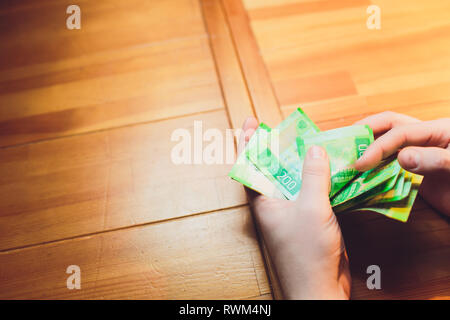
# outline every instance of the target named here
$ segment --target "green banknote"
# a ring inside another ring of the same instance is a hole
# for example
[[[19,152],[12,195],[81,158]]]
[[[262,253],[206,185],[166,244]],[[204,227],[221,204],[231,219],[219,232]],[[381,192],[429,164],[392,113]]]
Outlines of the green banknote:
[[[401,221],[407,221],[418,191],[422,178],[401,168],[396,158],[387,159],[374,169],[361,173],[357,172],[353,167],[353,163],[358,159],[373,140],[372,130],[365,126],[352,126],[321,132],[300,108],[273,129],[262,123],[257,129],[244,150],[239,156],[229,175],[246,186],[269,197],[276,198],[294,200],[297,196],[301,186],[301,176],[305,152],[313,145],[319,145],[326,149],[330,159],[331,183],[330,201],[334,211],[338,213],[344,211],[373,211]]]
[[[299,136],[305,136],[317,133],[319,129],[307,115],[299,108],[289,116],[274,129],[267,128],[266,132],[260,131],[258,142],[252,145],[248,145],[246,152],[248,158],[276,187],[287,199],[292,200],[296,198],[300,189],[301,183],[301,174],[303,162],[300,158],[297,150],[296,139]]]
[[[411,191],[413,174],[412,173],[405,170],[405,182],[404,182],[402,194],[400,198],[391,200],[392,201],[396,201],[401,200],[407,197]],[[391,202],[389,201],[380,201],[383,202]]]
[[[402,168],[394,188],[384,193],[379,194],[372,198],[366,203],[363,205],[372,205],[378,203],[382,203],[398,201],[406,198],[409,194],[411,187],[412,182],[412,178],[411,174],[407,171]]]
[[[337,213],[354,208],[367,201],[376,197],[385,195],[395,189],[395,187],[399,181],[404,180],[402,175],[399,171],[399,174],[393,176],[371,189],[370,189],[351,199],[333,207],[334,212]]]
[[[248,159],[245,150],[238,157],[236,161],[228,175],[233,179],[241,183],[247,187],[271,198],[286,199],[283,195],[265,175],[257,169],[255,165]],[[262,123],[256,130],[247,145],[254,146],[258,144],[258,140],[261,138],[260,131],[268,132],[270,128]]]
[[[366,192],[371,192],[369,191],[381,184],[387,180],[398,175],[401,169],[401,168],[397,160],[390,161],[386,160],[377,167],[363,173],[358,176],[346,186],[338,193],[331,199],[331,205],[335,207],[352,199],[357,197]]]
[[[370,127],[366,125],[355,125],[322,132],[313,135],[302,137],[297,137],[297,143],[299,156],[302,162],[306,152],[311,146],[315,145],[323,147],[327,152],[330,161],[331,185],[330,197],[334,196],[337,192],[349,182],[358,174],[357,170],[352,167],[354,163],[374,140],[373,133]]]
[[[390,202],[375,204],[369,207],[364,207],[356,209],[359,211],[371,211],[379,213],[391,218],[404,222],[408,220],[410,213],[418,192],[421,183],[423,179],[423,176],[417,175],[411,173],[411,188],[409,193],[407,197],[400,201]]]

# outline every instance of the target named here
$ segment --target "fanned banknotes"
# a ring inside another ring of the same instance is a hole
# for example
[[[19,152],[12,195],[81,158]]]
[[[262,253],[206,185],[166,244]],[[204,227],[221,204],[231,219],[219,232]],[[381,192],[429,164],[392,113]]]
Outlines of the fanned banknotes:
[[[411,173],[412,177],[411,178],[410,192],[404,199],[397,201],[379,203],[369,204],[363,204],[361,208],[358,208],[359,211],[371,211],[379,213],[391,218],[405,222],[408,220],[410,213],[418,192],[421,183],[423,179],[423,176]]]
[[[297,136],[307,136],[319,132],[318,128],[301,109],[298,109],[277,126],[273,131],[268,126],[264,125],[259,132],[257,137],[252,137],[247,146],[245,152],[248,158],[277,188],[286,198],[292,200],[296,198],[301,186],[301,175],[303,162],[298,153],[298,148],[296,142]]]
[[[268,197],[295,200],[301,188],[303,163],[306,152],[311,146],[316,145],[322,146],[326,150],[330,160],[331,181],[330,202],[336,213],[347,211],[371,211],[379,213],[391,218],[406,222],[418,192],[422,177],[402,169],[397,160],[393,158],[385,160],[377,167],[366,172],[359,172],[354,169],[353,164],[374,140],[372,130],[367,126],[359,125],[340,128],[321,132],[311,119],[299,108],[273,129],[262,123],[257,129],[244,150],[239,156],[229,175],[232,178],[250,188]]]
[[[248,158],[246,152],[242,152],[238,157],[235,164],[229,174],[229,176],[251,189],[272,198],[276,198],[285,199],[283,195],[275,186]],[[256,130],[248,144],[251,146],[257,144],[259,140],[262,136],[260,131],[270,131],[269,127],[263,124],[261,124]]]
[[[323,147],[326,150],[330,160],[331,182],[331,188],[330,197],[332,197],[355,177],[359,173],[352,166],[374,140],[373,133],[369,126],[358,125],[360,126],[351,126],[327,131],[304,137],[298,136],[297,139],[298,152],[302,160],[307,151],[311,146],[316,145]]]

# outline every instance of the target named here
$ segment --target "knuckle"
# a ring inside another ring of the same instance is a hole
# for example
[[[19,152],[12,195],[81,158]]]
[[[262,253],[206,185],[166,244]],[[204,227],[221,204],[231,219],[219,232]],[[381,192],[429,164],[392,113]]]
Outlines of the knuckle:
[[[406,138],[407,132],[414,128],[414,125],[404,125],[402,126],[394,127],[389,131],[389,135],[386,136],[385,141],[386,142],[391,141],[389,140],[394,139],[394,141],[397,141],[400,146],[403,146],[406,140]]]
[[[392,127],[405,126],[421,122],[417,119],[408,115],[403,114],[391,111],[386,111],[385,116],[387,119],[392,125]]]
[[[404,127],[396,126],[398,127],[393,127],[390,131],[391,134],[396,135],[401,134],[401,133],[404,129]]]

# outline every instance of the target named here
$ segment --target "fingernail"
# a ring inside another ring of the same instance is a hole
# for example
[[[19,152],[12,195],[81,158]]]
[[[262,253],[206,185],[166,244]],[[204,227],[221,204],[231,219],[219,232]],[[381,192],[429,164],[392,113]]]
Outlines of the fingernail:
[[[420,156],[419,152],[418,152],[414,150],[409,150],[409,158],[408,165],[409,163],[408,169],[414,169],[418,168],[420,161]]]
[[[321,159],[325,157],[323,149],[317,146],[313,146],[309,148],[308,153],[309,157],[313,159]]]

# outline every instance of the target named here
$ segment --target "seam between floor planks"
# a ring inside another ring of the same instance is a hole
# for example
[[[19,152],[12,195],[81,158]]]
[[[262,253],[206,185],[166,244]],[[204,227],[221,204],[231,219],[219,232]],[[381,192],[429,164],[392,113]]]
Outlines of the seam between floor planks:
[[[224,110],[224,108],[216,108],[214,109],[190,113],[170,117],[162,118],[140,122],[130,123],[125,125],[106,128],[95,130],[88,131],[65,135],[57,136],[50,138],[40,139],[18,144],[12,145],[0,146],[0,149],[9,149],[23,146],[30,145],[52,141],[79,136],[83,136],[97,133],[116,130],[125,128],[138,126],[161,122],[169,120],[173,120],[191,116],[206,114]]]
[[[210,39],[209,44],[214,63],[219,84],[230,127],[235,129],[239,128],[245,119],[249,116],[257,116],[261,113],[255,107],[255,97],[248,84],[249,79],[246,77],[243,64],[239,52],[227,14],[222,2],[219,0],[199,0],[202,10],[202,15],[205,26]],[[273,269],[268,258],[268,254],[258,227],[253,215],[251,215],[251,220],[254,226],[259,250],[263,260],[265,273],[269,286],[271,292],[268,298],[280,297],[280,291],[277,279],[273,273]],[[281,117],[281,108],[277,105],[278,112]],[[228,80],[232,77],[232,84]],[[270,79],[266,79],[270,84]]]
[[[232,124],[230,114],[230,112],[227,101],[225,98],[225,94],[222,82],[221,81],[220,72],[219,70],[217,58],[215,52],[212,47],[212,40],[208,33],[208,40],[209,50],[213,61],[214,67],[215,72],[217,80],[218,81],[222,99],[224,101],[224,105],[226,113],[227,121],[230,128],[232,128]],[[199,0],[199,4],[201,8],[201,14],[204,27],[206,32],[208,32],[208,26],[205,17],[205,8],[204,1]]]
[[[240,205],[232,206],[224,208],[213,210],[201,212],[165,219],[132,225],[100,231],[89,233],[77,235],[72,237],[68,237],[50,241],[46,241],[29,245],[14,247],[0,250],[0,254],[13,252],[17,252],[22,250],[39,247],[51,244],[62,243],[83,238],[90,237],[98,235],[106,234],[129,229],[144,227],[151,225],[155,225],[172,221],[186,219],[192,217],[200,216],[208,214],[212,214],[228,210],[231,210],[241,208],[248,206],[248,204],[242,204]]]
[[[274,126],[282,120],[282,111],[276,95],[264,61],[257,51],[258,46],[241,1],[200,0],[203,10],[203,17],[207,31],[210,36],[210,45],[223,98],[229,122],[235,130],[239,128],[247,116],[255,115],[259,120]],[[227,70],[222,59],[216,59],[222,54],[226,56],[220,44],[213,40],[219,23],[227,32],[225,42],[231,43],[234,49],[232,53],[234,59],[238,65],[239,75],[233,74],[236,80],[243,79],[247,97],[242,95],[240,99],[245,99],[244,110],[242,111],[242,102],[238,100],[232,100],[233,95],[236,88],[224,88],[225,80],[220,70]],[[282,296],[276,275],[265,246],[258,231],[257,234],[260,252],[263,257],[264,265],[273,298],[278,298]],[[235,26],[236,23],[245,30],[244,34],[238,32]],[[233,21],[230,14],[238,12]],[[249,104],[246,99],[250,100]]]
[[[276,126],[283,119],[279,101],[275,94],[275,91],[266,66],[259,52],[257,41],[253,33],[247,13],[241,0],[225,0],[227,1],[218,0],[222,3],[227,21],[240,62],[258,120],[266,123],[270,126]]]
[[[255,109],[248,86],[238,54],[235,43],[233,40],[230,27],[228,23],[224,9],[220,1],[216,0],[199,0],[202,10],[202,16],[206,30],[209,36],[210,51],[214,61],[217,77],[229,120],[230,128],[239,129],[246,117],[256,115]]]
[[[187,215],[140,224],[128,226],[91,233],[78,235],[51,241],[43,242],[25,246],[5,249],[0,251],[0,253],[5,254],[33,248],[36,248],[57,243],[63,243],[74,240],[79,240],[88,237],[95,236],[127,229],[144,227],[145,226],[168,222],[175,220],[183,219],[201,215],[205,215],[209,213],[217,213],[226,210],[248,206],[246,203],[241,205],[229,207]],[[77,133],[42,139],[39,139],[28,142],[5,146],[0,149],[12,148],[32,144],[54,140],[62,139],[75,136],[92,134],[97,132],[108,131],[121,128],[157,122],[165,120],[180,118],[187,116],[207,113],[224,109],[222,108],[217,108],[217,109],[187,114],[142,122],[137,122],[128,124],[121,126],[111,127]],[[220,71],[218,65],[218,60],[212,47],[213,46],[211,38],[208,33],[209,47],[212,57],[219,86],[227,115],[227,120],[230,127],[233,127],[230,112],[230,104],[225,92]],[[236,62],[239,67],[239,75],[245,86],[245,92],[250,95],[249,89],[244,77],[240,60],[236,58]],[[257,280],[258,290],[262,294],[257,275],[255,275]],[[206,30],[207,30],[204,11],[202,17]],[[251,113],[255,113],[254,107],[250,100]],[[233,49],[236,55],[237,54],[235,45],[232,41]],[[240,126],[235,119],[234,127]],[[216,2],[220,7],[223,12],[222,4]],[[261,246],[258,247],[262,255]],[[226,25],[227,30],[229,31],[229,25]],[[265,269],[267,275],[267,266],[265,265]],[[252,256],[252,262],[254,266],[253,256]],[[251,296],[250,298],[259,296]],[[234,107],[241,107],[237,105]],[[263,259],[264,263],[267,262]]]
[[[219,100],[217,81],[213,80],[212,58],[208,50],[208,35],[204,29],[198,4],[189,0],[182,0],[180,10],[172,10],[170,3],[158,2],[154,6],[142,3],[149,12],[150,16],[135,6],[121,5],[119,20],[114,19],[115,4],[89,6],[89,10],[93,12],[90,21],[96,20],[94,26],[85,25],[86,31],[73,31],[68,33],[56,27],[54,19],[48,19],[45,25],[34,27],[35,20],[31,19],[18,30],[30,28],[33,32],[29,35],[33,41],[42,37],[42,30],[49,30],[51,36],[61,43],[69,42],[74,50],[58,52],[50,51],[47,57],[48,46],[42,47],[42,42],[34,41],[24,47],[14,41],[9,45],[5,54],[12,57],[10,63],[3,63],[4,70],[0,79],[0,89],[5,95],[0,95],[10,105],[18,104],[19,109],[2,112],[5,138],[2,145],[12,146],[34,141],[44,141],[57,135],[65,136],[81,132],[92,132],[98,129],[114,128],[144,120],[165,119],[224,106]],[[95,18],[103,18],[103,14],[112,19],[118,32],[130,35],[130,39],[117,43],[114,38],[108,37],[98,44],[94,41],[84,51],[82,46],[92,40],[92,33],[104,29],[104,20]],[[163,32],[142,32],[141,23],[153,25],[160,22],[168,25]],[[106,89],[125,92],[111,98],[104,96],[99,79],[105,79]],[[93,83],[93,94],[83,95],[80,103],[72,103],[75,90],[80,92],[89,91]],[[39,59],[27,60],[28,48],[42,48]],[[162,15],[179,16],[175,25],[161,18],[154,9],[162,9]],[[54,16],[58,10],[55,2],[49,10],[36,6],[40,10]],[[159,81],[161,77],[155,78],[162,72],[173,78],[166,77],[160,91]],[[127,89],[133,89],[129,82],[136,78],[139,89],[127,93]],[[123,10],[137,13],[137,17],[124,14]],[[5,16],[18,23],[15,15],[8,16],[8,9]],[[109,107],[113,107],[118,110],[109,116]],[[61,89],[71,89],[63,93],[53,94]],[[175,90],[181,88],[181,92],[170,98]],[[83,112],[93,112],[92,116],[84,116]],[[70,94],[66,102],[60,100]],[[157,85],[156,90],[152,89],[154,81]],[[53,90],[54,85],[64,85]],[[187,26],[182,25],[186,21],[191,21]],[[124,67],[116,66],[125,62]],[[12,85],[8,84],[8,80],[13,80]],[[199,95],[205,99],[198,100]],[[80,109],[88,106],[86,111]],[[28,8],[27,13],[33,11]]]
[[[259,121],[265,122],[271,126],[275,126],[283,119],[281,106],[276,96],[274,88],[264,61],[258,50],[258,45],[254,35],[245,9],[241,0],[212,0],[222,10],[232,41],[251,102],[252,110]],[[263,257],[264,265],[273,298],[278,299],[282,299],[281,287],[275,269],[257,226],[255,226],[260,252]],[[235,120],[233,123],[235,129],[241,126]],[[239,108],[239,105],[228,105],[229,108]]]
[[[182,286],[184,291],[179,298],[189,298],[190,294],[180,277],[188,276],[193,281],[193,296],[199,297],[205,286],[205,279],[220,281],[222,285],[227,286],[225,278],[221,276],[222,272],[231,272],[235,269],[239,272],[235,275],[231,273],[233,282],[227,293],[212,289],[216,299],[231,298],[245,299],[264,295],[270,293],[267,279],[264,272],[262,256],[260,256],[254,236],[254,230],[248,208],[244,206],[240,208],[217,212],[213,215],[201,215],[192,220],[182,219],[172,222],[177,226],[191,227],[200,232],[200,237],[194,235],[191,249],[186,243],[180,247],[193,250],[195,262],[200,256],[209,266],[206,272],[201,264],[192,274],[186,272],[183,266],[190,266],[189,258],[181,256],[169,264],[169,268],[161,274],[159,268],[165,265],[158,257],[165,249],[179,251],[176,239],[171,240],[173,245],[164,249],[166,241],[176,235],[178,231],[167,224],[154,224],[139,229],[125,230],[93,237],[85,237],[64,242],[10,253],[14,256],[33,258],[40,252],[68,252],[75,248],[80,248],[79,243],[88,244],[89,258],[81,258],[83,254],[79,249],[74,255],[81,259],[80,264],[85,266],[85,291],[67,292],[65,282],[53,286],[55,290],[52,294],[41,293],[41,297],[62,299],[85,298],[104,298],[103,293],[113,299],[123,298],[128,294],[142,298],[167,298],[174,297],[172,291]],[[94,263],[91,257],[97,252],[103,253],[103,243],[104,239],[115,240],[117,246],[105,244],[106,249],[105,254],[114,260],[114,250],[121,250],[130,260],[132,268],[124,273],[124,278],[117,277],[117,266],[121,264],[126,266],[128,262],[118,260],[113,263],[108,261],[102,264],[100,260]],[[20,297],[32,295],[37,299],[41,288],[38,282],[33,290],[33,282],[37,278],[32,278],[30,283],[16,271],[11,271],[12,278],[5,288],[11,288],[21,284],[28,288],[28,292],[17,288],[16,292],[3,292],[10,296]],[[61,267],[74,262],[70,252],[68,256],[63,255],[62,260],[70,259],[66,262],[49,265],[53,269],[47,277],[49,281],[59,281],[55,271],[59,274]],[[128,249],[137,250],[145,250],[149,240],[155,240],[152,246],[157,255],[152,259],[152,253],[134,256]],[[214,252],[214,246],[208,245],[203,236],[209,236],[213,242],[220,247],[223,243],[214,239],[218,231],[220,239],[225,240],[224,245],[225,252]],[[203,247],[212,255],[212,261],[208,262],[208,256],[202,255],[196,250]],[[138,246],[134,246],[133,235],[141,235],[148,240],[137,242]],[[98,291],[96,273],[101,268],[107,275],[100,278]],[[238,257],[230,266],[227,261],[228,256]],[[230,221],[231,235],[220,221],[228,224]],[[135,287],[136,277],[144,278]],[[171,230],[172,236],[160,233]],[[190,239],[189,232],[181,238]],[[246,232],[242,233],[241,228],[245,225]],[[2,256],[8,262],[7,253]],[[244,261],[239,261],[240,257],[245,257]],[[173,279],[166,276],[176,275]],[[131,283],[123,279],[132,279]],[[116,293],[107,290],[116,289]],[[125,240],[125,245],[118,244]],[[151,286],[152,278],[156,281]],[[43,268],[38,266],[39,273]],[[158,240],[159,236],[165,239]],[[16,263],[11,262],[11,267]],[[231,296],[230,291],[235,291]]]

